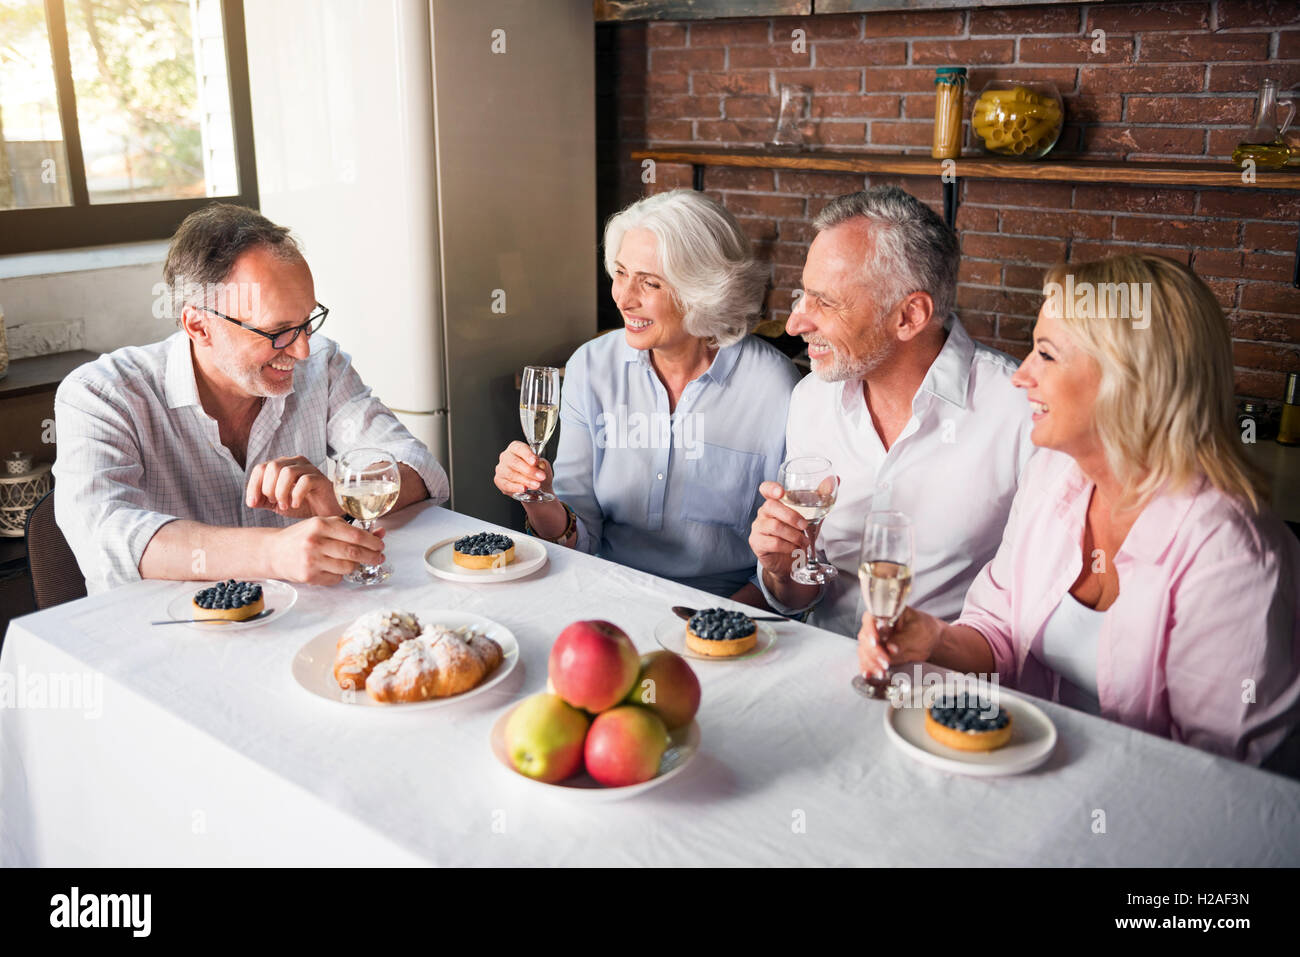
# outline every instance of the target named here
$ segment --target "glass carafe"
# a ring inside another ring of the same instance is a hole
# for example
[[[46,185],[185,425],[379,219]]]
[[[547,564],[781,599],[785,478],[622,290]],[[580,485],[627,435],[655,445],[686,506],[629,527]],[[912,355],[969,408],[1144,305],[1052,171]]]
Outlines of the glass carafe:
[[[1240,142],[1232,157],[1234,163],[1241,167],[1247,159],[1253,159],[1257,167],[1265,168],[1281,168],[1290,158],[1292,152],[1283,138],[1295,115],[1295,103],[1290,100],[1279,100],[1276,81],[1266,78],[1262,84],[1256,104],[1253,125]],[[1285,106],[1287,110],[1286,118],[1280,127],[1276,124],[1277,105]]]

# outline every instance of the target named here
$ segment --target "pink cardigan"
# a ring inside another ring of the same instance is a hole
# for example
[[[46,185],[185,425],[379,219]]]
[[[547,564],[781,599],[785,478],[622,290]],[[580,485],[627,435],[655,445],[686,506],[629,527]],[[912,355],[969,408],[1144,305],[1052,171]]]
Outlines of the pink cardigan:
[[[1144,508],[1113,561],[1120,580],[1120,594],[1104,618],[1098,646],[1098,696],[1102,715],[1129,726],[1254,764],[1261,763],[1300,719],[1300,541],[1273,515],[1257,516],[1203,480],[1177,494],[1160,494]],[[1068,455],[1041,449],[1026,466],[998,552],[971,585],[958,623],[976,628],[990,644],[1000,682],[1054,700],[1058,677],[1031,653],[1048,619],[1081,571],[1083,530],[1092,484]]]

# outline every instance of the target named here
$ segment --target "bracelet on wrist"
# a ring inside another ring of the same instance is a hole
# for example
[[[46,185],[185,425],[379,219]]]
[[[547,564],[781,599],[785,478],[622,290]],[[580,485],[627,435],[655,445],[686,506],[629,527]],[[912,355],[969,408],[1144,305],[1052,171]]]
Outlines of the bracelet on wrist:
[[[564,544],[575,530],[577,518],[575,513],[564,501],[559,502],[565,510],[567,518],[565,528],[559,536],[553,538],[541,535],[533,527],[526,515],[524,529],[527,534],[557,544]]]

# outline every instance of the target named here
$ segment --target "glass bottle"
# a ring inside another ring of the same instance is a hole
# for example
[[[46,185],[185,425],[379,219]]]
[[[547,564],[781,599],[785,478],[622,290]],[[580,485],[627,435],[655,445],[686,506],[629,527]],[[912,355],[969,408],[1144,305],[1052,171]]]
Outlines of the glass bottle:
[[[957,158],[960,154],[964,108],[963,98],[967,80],[967,70],[963,67],[939,67],[936,72],[935,84],[936,88],[934,133],[932,151],[932,157],[942,159]]]
[[[1234,165],[1243,166],[1247,159],[1252,159],[1257,167],[1276,169],[1286,165],[1291,156],[1291,149],[1283,138],[1295,115],[1295,103],[1290,100],[1279,100],[1276,81],[1266,78],[1262,83],[1255,109],[1252,127],[1247,132],[1232,155]],[[1278,105],[1287,107],[1287,116],[1280,128],[1276,124],[1276,109]]]
[[[1300,445],[1300,375],[1294,372],[1288,374],[1281,416],[1281,421],[1277,437],[1277,442],[1285,445]]]

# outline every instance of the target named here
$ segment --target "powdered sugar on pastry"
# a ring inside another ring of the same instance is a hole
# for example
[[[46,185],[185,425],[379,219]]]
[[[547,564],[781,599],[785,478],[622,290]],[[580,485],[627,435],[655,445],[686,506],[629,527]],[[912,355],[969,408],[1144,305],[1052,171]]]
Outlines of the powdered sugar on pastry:
[[[375,666],[366,683],[366,690],[374,700],[381,702],[402,701],[409,702],[460,694],[478,685],[501,661],[503,656],[499,645],[487,637],[471,633],[468,641],[462,634],[463,629],[452,630],[440,625],[429,625],[416,637],[402,643],[391,657]]]
[[[394,646],[419,634],[421,627],[415,615],[406,612],[390,610],[378,610],[363,615],[351,624],[344,632],[344,638],[354,635],[367,637],[376,636]]]
[[[374,666],[391,656],[401,643],[417,635],[421,629],[415,615],[399,611],[381,610],[365,614],[349,625],[337,643],[334,671],[335,681],[344,689],[361,688]]]

